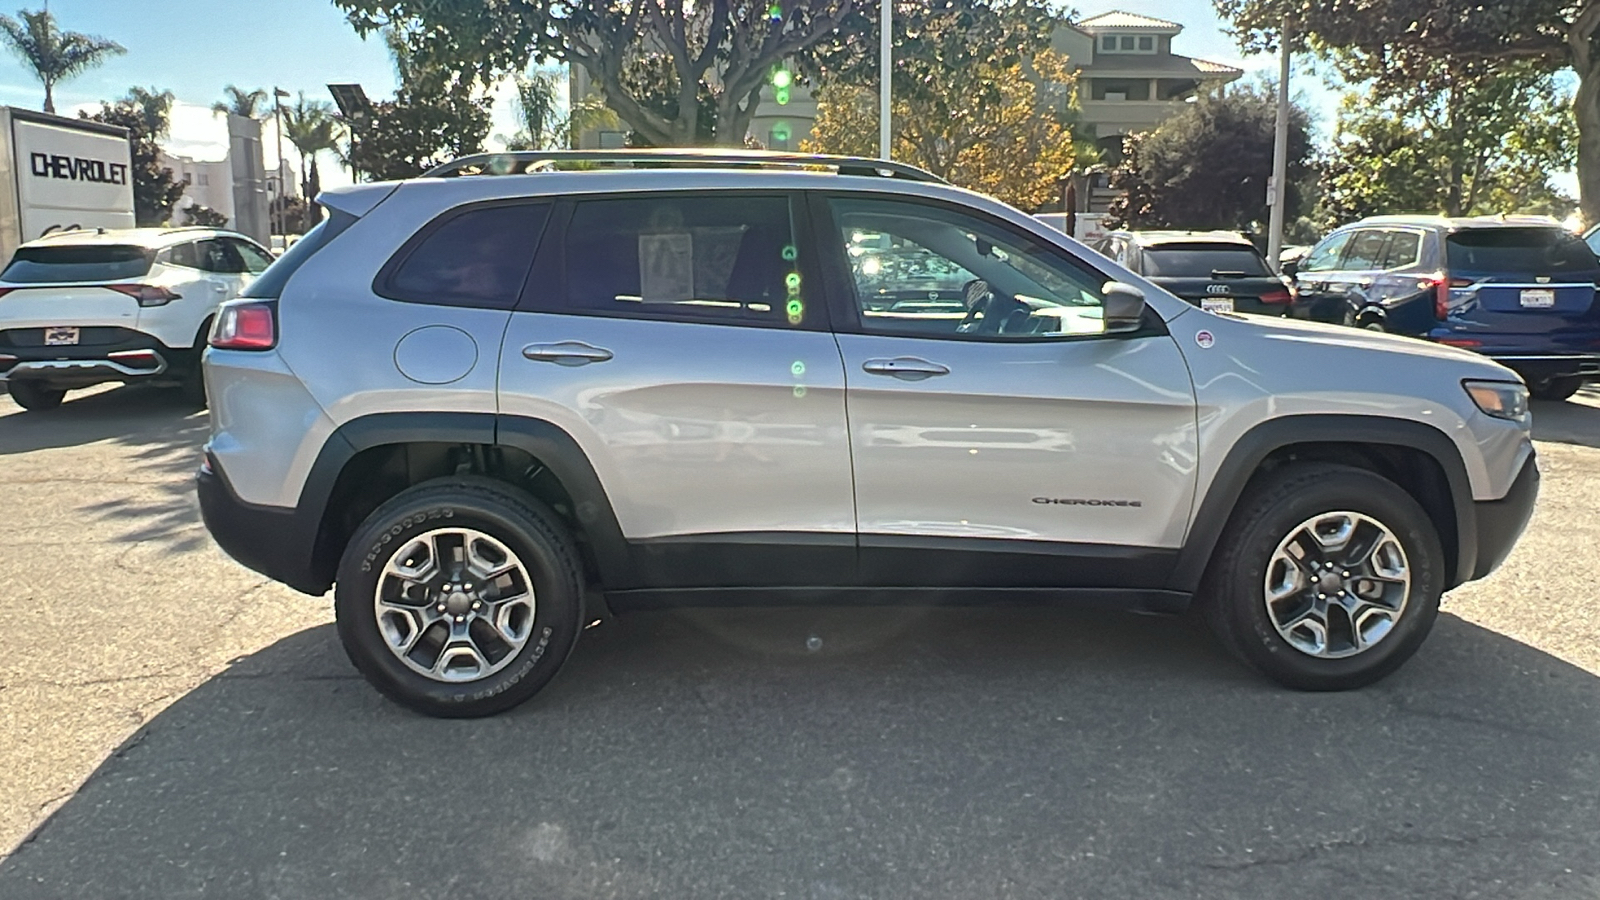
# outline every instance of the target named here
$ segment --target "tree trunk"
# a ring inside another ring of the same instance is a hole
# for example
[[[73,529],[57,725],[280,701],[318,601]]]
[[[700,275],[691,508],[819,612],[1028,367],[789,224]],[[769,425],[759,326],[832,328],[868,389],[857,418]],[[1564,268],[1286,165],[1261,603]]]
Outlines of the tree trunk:
[[[1600,2],[1588,0],[1575,18],[1567,37],[1575,72],[1579,77],[1579,85],[1574,97],[1574,111],[1578,129],[1577,171],[1580,209],[1586,224],[1592,225],[1600,221],[1600,60],[1594,57],[1592,40],[1600,24]]]
[[[43,108],[43,112],[54,114],[56,111],[53,99],[53,84],[51,80],[46,79],[44,82],[45,92],[45,98]]]

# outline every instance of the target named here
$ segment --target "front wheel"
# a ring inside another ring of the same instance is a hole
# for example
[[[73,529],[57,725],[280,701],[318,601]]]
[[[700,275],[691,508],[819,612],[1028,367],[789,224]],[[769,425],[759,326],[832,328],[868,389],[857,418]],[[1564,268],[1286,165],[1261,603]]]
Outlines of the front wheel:
[[[31,381],[13,381],[8,383],[9,394],[19,407],[31,411],[45,411],[52,410],[60,406],[66,394],[66,390]]]
[[[1201,602],[1214,632],[1233,655],[1287,687],[1305,690],[1347,690],[1370,684],[1393,672],[1419,648],[1436,618],[1445,577],[1444,556],[1436,530],[1424,510],[1398,485],[1370,471],[1340,465],[1297,463],[1258,478],[1243,498],[1224,532],[1202,588]]]
[[[1565,377],[1553,377],[1534,382],[1530,387],[1530,394],[1532,398],[1545,401],[1564,401],[1573,396],[1582,386],[1585,380],[1582,376],[1569,376]]]
[[[582,571],[571,539],[557,517],[536,500],[498,481],[466,477],[437,479],[406,490],[374,511],[353,535],[340,565],[334,599],[338,630],[349,659],[378,690],[403,705],[431,716],[474,717],[499,713],[529,699],[551,680],[573,647],[581,623]]]

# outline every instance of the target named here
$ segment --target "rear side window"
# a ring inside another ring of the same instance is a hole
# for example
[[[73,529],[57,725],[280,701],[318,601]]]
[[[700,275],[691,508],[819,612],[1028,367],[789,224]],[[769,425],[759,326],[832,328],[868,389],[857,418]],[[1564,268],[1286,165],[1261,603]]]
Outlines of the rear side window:
[[[298,241],[291,246],[258,277],[245,287],[239,296],[256,299],[277,299],[290,277],[308,260],[336,236],[356,221],[355,217],[340,211],[332,210],[328,218],[319,223]]]
[[[153,254],[145,248],[122,245],[60,245],[19,248],[6,268],[0,275],[0,280],[21,284],[38,284],[127,280],[140,278],[147,274],[152,265]]]
[[[1391,235],[1387,250],[1381,264],[1381,268],[1389,270],[1413,266],[1418,263],[1421,246],[1421,234],[1410,231],[1394,231]]]
[[[783,196],[671,195],[643,198],[592,199],[577,202],[565,233],[563,254],[566,307],[571,310],[640,317],[718,321],[741,324],[801,326],[809,315],[802,301],[790,201]]]
[[[1252,248],[1240,245],[1195,243],[1191,244],[1167,244],[1145,248],[1144,253],[1144,274],[1155,276],[1209,278],[1216,274],[1241,274],[1245,276],[1265,276],[1270,274],[1263,258]]]
[[[486,205],[448,214],[426,228],[378,275],[379,293],[392,299],[426,304],[503,309],[513,308],[520,294],[549,211],[548,202]]]
[[[1559,228],[1495,228],[1466,230],[1449,235],[1446,242],[1448,267],[1452,272],[1549,274],[1572,272],[1588,275],[1600,266],[1593,251],[1581,239]]]
[[[1379,230],[1362,230],[1356,232],[1350,242],[1350,246],[1339,268],[1343,270],[1356,271],[1374,270],[1379,268],[1389,236],[1387,232]]]

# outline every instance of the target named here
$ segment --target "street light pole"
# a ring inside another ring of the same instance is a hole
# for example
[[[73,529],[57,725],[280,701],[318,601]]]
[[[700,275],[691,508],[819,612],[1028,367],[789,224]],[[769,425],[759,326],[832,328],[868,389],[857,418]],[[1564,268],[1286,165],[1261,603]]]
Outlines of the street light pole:
[[[284,176],[284,164],[282,140],[282,98],[289,94],[274,85],[273,92],[275,127],[277,180],[278,184],[276,210],[272,218],[276,220],[278,233],[284,234],[284,214],[286,210],[286,186]]]
[[[880,100],[879,105],[880,127],[879,131],[880,159],[891,160],[891,98],[892,64],[892,0],[880,0]]]
[[[1291,36],[1289,19],[1286,15],[1282,21],[1280,33],[1280,62],[1274,142],[1273,168],[1269,190],[1270,209],[1268,243],[1268,262],[1274,272],[1282,268],[1279,259],[1283,244],[1287,192],[1286,177],[1290,107],[1289,102],[1290,48]]]

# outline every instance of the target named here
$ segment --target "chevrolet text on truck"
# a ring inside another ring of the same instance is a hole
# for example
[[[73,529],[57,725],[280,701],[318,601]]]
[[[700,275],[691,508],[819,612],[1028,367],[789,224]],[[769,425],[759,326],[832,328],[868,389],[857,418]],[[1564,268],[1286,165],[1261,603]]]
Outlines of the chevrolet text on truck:
[[[126,129],[101,123],[0,106],[0,259],[8,262],[20,244],[58,231],[132,228],[135,223],[133,193],[130,177],[131,150]]]

